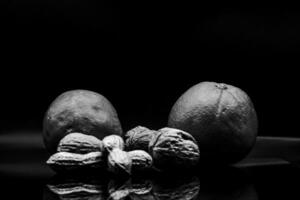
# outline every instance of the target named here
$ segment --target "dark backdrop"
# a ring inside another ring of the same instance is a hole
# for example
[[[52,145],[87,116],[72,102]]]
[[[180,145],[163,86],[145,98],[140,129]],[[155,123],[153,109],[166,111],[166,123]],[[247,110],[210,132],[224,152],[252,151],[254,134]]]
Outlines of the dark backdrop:
[[[260,135],[287,136],[298,136],[296,115],[298,107],[298,74],[295,69],[298,65],[298,48],[300,40],[300,19],[299,12],[283,6],[279,8],[256,8],[215,6],[213,3],[164,5],[132,2],[128,3],[116,1],[90,0],[63,1],[49,0],[9,0],[0,2],[1,46],[1,76],[0,80],[1,98],[0,131],[15,129],[41,129],[43,116],[49,104],[62,92],[72,89],[88,89],[101,93],[111,101],[117,110],[124,130],[140,125],[156,128],[165,127],[170,109],[179,96],[191,86],[202,81],[212,81],[228,83],[239,87],[248,93],[254,104],[258,114]]]

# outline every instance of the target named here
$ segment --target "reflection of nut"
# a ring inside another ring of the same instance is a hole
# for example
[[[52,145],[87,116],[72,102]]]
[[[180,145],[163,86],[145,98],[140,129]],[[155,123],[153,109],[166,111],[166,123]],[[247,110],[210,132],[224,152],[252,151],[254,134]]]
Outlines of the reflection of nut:
[[[200,189],[200,184],[199,180],[196,176],[185,180],[175,180],[171,179],[163,183],[161,182],[157,182],[153,183],[153,192],[156,198],[160,200],[190,200],[194,199],[198,196]]]
[[[65,152],[58,152],[50,157],[47,161],[47,164],[55,170],[73,170],[87,168],[92,169],[101,167],[103,161],[103,157],[101,152],[93,152],[85,154],[80,154]]]
[[[156,200],[156,199],[152,192],[145,192],[143,193],[130,193],[130,196],[132,200]]]
[[[55,181],[55,182],[51,181],[51,183],[47,184],[47,187],[45,188],[44,195],[44,200],[101,200],[106,199],[106,197],[102,182],[97,181],[93,180],[76,179],[70,178],[72,179],[67,179],[63,178],[62,181],[60,178],[59,182]]]
[[[130,193],[130,185],[128,181],[125,182],[125,183],[121,181],[121,182],[112,179],[109,183],[108,187],[109,199],[114,200],[121,200],[126,198]]]
[[[124,148],[124,142],[122,138],[120,136],[116,135],[110,135],[105,137],[104,137],[102,141],[105,149],[108,151],[110,151],[116,148],[123,150]]]
[[[69,195],[77,193],[84,193],[95,194],[99,194],[103,192],[100,189],[99,191],[99,186],[91,184],[87,184],[82,182],[76,182],[74,183],[64,184],[52,185],[48,185],[48,188],[53,192],[59,195]]]
[[[107,161],[108,169],[111,172],[115,174],[131,174],[131,170],[132,162],[127,152],[121,150],[117,148],[115,148],[109,153]]]
[[[132,171],[142,171],[150,169],[152,166],[152,157],[146,152],[142,150],[135,150],[133,151],[129,151],[128,154],[132,161]]]
[[[128,131],[125,136],[126,140],[125,142],[126,150],[143,150],[147,152],[148,152],[148,147],[149,143],[154,135],[156,134],[156,131],[148,129],[148,128],[140,126],[138,126]]]
[[[154,136],[149,144],[149,151],[152,156],[155,167],[162,170],[167,170],[181,168],[191,168],[197,165],[199,161],[200,155],[199,149],[197,144],[195,140],[189,133],[182,131],[178,129],[168,128],[164,128],[159,130],[157,134]]]
[[[83,134],[81,133],[71,133],[67,135],[60,141],[60,142],[57,149],[60,152],[67,152],[84,154],[87,153],[98,151],[102,152],[103,150],[103,146],[102,141],[95,137],[95,136]]]
[[[120,200],[124,199],[129,195],[130,191],[126,189],[122,190],[117,190],[110,194],[109,198],[107,199],[116,200]]]
[[[138,181],[134,180],[131,180],[131,193],[139,195],[142,194],[144,194],[148,193],[152,191],[152,184],[150,180],[144,179],[139,179]]]
[[[138,179],[136,180],[132,180],[131,183],[131,187],[130,198],[133,200],[155,200],[155,198],[153,194],[152,193],[152,184],[150,180],[144,179]]]

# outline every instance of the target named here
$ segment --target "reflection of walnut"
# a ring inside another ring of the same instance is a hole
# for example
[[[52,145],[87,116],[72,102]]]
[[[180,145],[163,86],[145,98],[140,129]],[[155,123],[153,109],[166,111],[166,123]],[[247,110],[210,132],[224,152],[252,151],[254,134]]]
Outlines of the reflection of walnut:
[[[197,165],[200,157],[200,153],[199,149],[195,140],[191,135],[186,132],[182,131],[178,129],[168,128],[164,128],[159,130],[157,134],[152,139],[149,145],[149,151],[152,156],[155,167],[161,170],[171,170],[179,168],[191,168]]]
[[[134,151],[129,151],[128,154],[132,161],[132,171],[142,171],[149,170],[152,166],[152,157],[146,152],[142,150],[132,150]]]
[[[156,131],[148,129],[148,128],[140,126],[138,126],[128,131],[125,136],[126,141],[125,142],[126,150],[143,150],[147,152],[148,152],[148,147],[149,143],[154,135],[156,134]]]
[[[103,146],[102,141],[95,137],[95,136],[83,134],[81,133],[71,133],[67,135],[59,142],[59,143],[57,151],[62,152],[67,152],[83,154],[93,152],[99,151],[102,152],[103,150]]]
[[[131,174],[131,170],[132,162],[127,152],[124,151],[117,148],[115,148],[109,153],[107,161],[108,169],[111,172],[115,174],[125,174],[129,175]]]
[[[172,178],[168,180],[161,180],[153,183],[153,193],[155,196],[157,200],[191,200],[196,199],[198,195],[200,190],[200,183],[199,179],[195,176],[196,177],[185,178],[178,180],[173,180]]]

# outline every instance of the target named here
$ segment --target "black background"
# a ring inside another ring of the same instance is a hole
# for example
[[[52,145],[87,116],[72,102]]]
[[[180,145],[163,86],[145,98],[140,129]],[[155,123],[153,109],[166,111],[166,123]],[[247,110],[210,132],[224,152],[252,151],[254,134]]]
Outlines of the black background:
[[[298,85],[299,74],[296,70],[299,64],[300,24],[300,12],[282,4],[276,6],[274,1],[267,7],[255,2],[232,6],[227,1],[223,5],[216,2],[187,3],[165,2],[102,0],[5,0],[0,2],[0,21],[1,43],[0,64],[0,148],[1,160],[0,169],[2,196],[12,199],[41,199],[46,185],[54,173],[45,163],[49,156],[45,151],[41,136],[43,116],[51,102],[63,92],[73,89],[86,89],[99,92],[110,100],[118,112],[124,131],[139,125],[155,129],[166,126],[169,111],[179,96],[190,87],[202,81],[224,82],[239,87],[249,94],[257,111],[259,122],[259,135],[270,136],[289,136],[298,137]],[[292,163],[286,166],[264,166],[245,169],[251,179],[247,181],[254,185],[259,199],[283,199],[299,196],[294,181],[299,180],[299,164]],[[228,197],[227,190],[233,185],[240,185],[235,173],[223,171],[213,172],[203,171],[207,178],[201,179],[201,191],[198,198],[205,198],[205,191],[219,197]]]
[[[169,111],[179,96],[191,86],[202,81],[224,82],[239,87],[248,93],[254,103],[259,119],[259,135],[286,136],[298,136],[296,119],[298,103],[298,74],[295,69],[298,65],[298,48],[300,40],[299,12],[283,6],[275,8],[251,8],[247,6],[233,7],[206,3],[190,4],[110,1],[96,0],[78,0],[72,1],[38,0],[10,0],[1,2],[0,15],[2,50],[0,87],[1,91],[1,99],[0,130],[23,129],[41,129],[43,116],[51,102],[62,92],[73,89],[89,89],[100,93],[108,98],[116,108],[125,131],[137,125],[142,125],[157,129],[166,126]]]

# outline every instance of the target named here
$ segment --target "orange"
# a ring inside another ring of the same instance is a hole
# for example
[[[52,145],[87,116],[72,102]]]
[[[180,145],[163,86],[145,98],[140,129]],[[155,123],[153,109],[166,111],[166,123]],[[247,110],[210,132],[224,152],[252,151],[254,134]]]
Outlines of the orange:
[[[169,115],[168,126],[171,127],[183,130],[191,134],[197,141],[200,151],[201,162],[229,164],[239,161],[247,155],[253,146],[256,140],[258,124],[257,116],[252,101],[246,93],[240,89],[231,85],[212,82],[201,82],[187,90],[177,101],[172,108]]]
[[[74,132],[79,132],[84,134],[93,135],[100,139],[108,135],[114,134],[118,135],[122,135],[122,129],[116,110],[109,101],[105,97],[98,93],[86,90],[71,90],[60,95],[52,102],[45,115],[43,125],[43,138],[46,147],[50,153],[56,152],[57,145],[62,138],[69,133]]]

